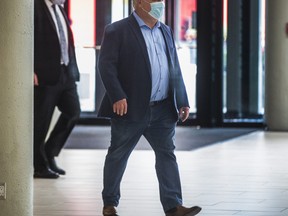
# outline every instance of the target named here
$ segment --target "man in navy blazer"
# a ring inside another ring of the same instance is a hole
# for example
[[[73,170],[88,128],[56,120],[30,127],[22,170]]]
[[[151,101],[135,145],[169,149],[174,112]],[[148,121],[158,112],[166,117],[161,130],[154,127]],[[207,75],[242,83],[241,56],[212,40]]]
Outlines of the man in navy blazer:
[[[80,105],[75,81],[79,81],[79,71],[76,61],[73,36],[68,20],[62,6],[65,0],[35,0],[34,3],[34,178],[58,178],[59,174],[64,175],[65,171],[57,166],[55,159],[59,154],[78,119],[80,114]],[[66,51],[68,58],[67,63],[63,59],[63,55],[61,51],[59,27],[56,16],[58,15],[66,40]],[[57,107],[61,114],[56,124],[46,142],[45,141],[55,107]]]
[[[181,186],[176,158],[174,152],[175,147],[174,143],[175,127],[178,120],[185,121],[189,115],[189,106],[186,91],[181,73],[172,32],[170,28],[159,21],[165,7],[163,0],[133,0],[135,11],[129,17],[109,25],[105,29],[99,57],[98,66],[106,92],[99,110],[99,116],[111,118],[111,143],[106,158],[104,168],[104,187],[102,192],[103,204],[103,216],[117,215],[116,210],[120,197],[120,183],[126,167],[127,161],[132,151],[142,135],[147,139],[155,153],[156,159],[156,169],[160,190],[160,199],[166,216],[190,216],[198,214],[202,208],[196,206],[189,208],[182,206],[182,199]],[[141,212],[135,212],[135,215],[141,215]]]
[[[116,209],[120,199],[120,183],[126,167],[127,161],[132,151],[142,135],[147,139],[155,153],[156,161],[156,172],[159,183],[160,199],[166,216],[190,216],[198,214],[202,208],[195,206],[188,209],[182,205],[182,197],[181,186],[177,162],[174,152],[175,147],[174,143],[175,127],[178,120],[185,121],[189,115],[189,106],[186,92],[179,64],[172,32],[170,28],[159,21],[165,6],[163,0],[133,0],[135,11],[129,17],[109,25],[105,29],[99,57],[98,66],[106,92],[99,110],[99,116],[111,118],[111,143],[107,153],[104,168],[104,187],[102,192],[103,204],[103,216],[117,215]],[[140,210],[133,215],[142,215]]]
[[[131,16],[121,21],[107,27],[105,33],[103,42],[101,46],[101,51],[99,59],[99,69],[106,89],[106,93],[101,104],[99,112],[99,116],[106,117],[119,117],[118,113],[113,112],[112,104],[125,98],[129,101],[129,112],[125,113],[125,116],[120,115],[122,119],[125,118],[133,121],[137,121],[142,119],[148,108],[150,100],[152,84],[151,79],[151,67],[147,50],[144,38],[134,15]],[[178,119],[177,109],[181,115],[185,121],[189,114],[189,105],[185,88],[182,77],[171,29],[159,21],[161,32],[165,41],[165,45],[167,49],[167,58],[169,62],[169,74],[170,78],[169,83],[169,98],[175,107],[174,114],[175,119]]]

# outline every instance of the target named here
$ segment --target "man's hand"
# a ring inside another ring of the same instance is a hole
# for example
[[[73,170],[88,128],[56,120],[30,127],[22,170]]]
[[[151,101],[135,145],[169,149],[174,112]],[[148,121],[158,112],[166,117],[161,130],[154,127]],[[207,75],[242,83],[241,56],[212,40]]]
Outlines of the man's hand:
[[[189,116],[189,109],[191,108],[187,107],[183,107],[179,109],[179,118],[182,122],[186,121]]]
[[[34,73],[34,85],[37,86],[39,85],[39,83],[37,75]]]
[[[127,100],[125,99],[121,99],[123,100],[120,100],[114,103],[113,106],[113,112],[116,113],[118,113],[116,114],[122,116],[125,115],[127,112],[127,107],[128,109]]]

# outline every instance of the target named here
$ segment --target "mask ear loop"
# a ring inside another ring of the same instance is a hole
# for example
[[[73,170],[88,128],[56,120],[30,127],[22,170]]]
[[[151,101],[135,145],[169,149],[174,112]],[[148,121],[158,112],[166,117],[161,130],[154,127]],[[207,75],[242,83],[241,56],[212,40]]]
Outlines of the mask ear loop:
[[[149,10],[148,12],[147,10],[143,8],[142,3],[140,3],[141,9],[145,12],[149,14]],[[144,2],[150,5],[151,4],[150,3],[144,0],[142,1]],[[141,2],[141,0],[138,1]],[[150,7],[151,7],[152,6],[150,6]]]

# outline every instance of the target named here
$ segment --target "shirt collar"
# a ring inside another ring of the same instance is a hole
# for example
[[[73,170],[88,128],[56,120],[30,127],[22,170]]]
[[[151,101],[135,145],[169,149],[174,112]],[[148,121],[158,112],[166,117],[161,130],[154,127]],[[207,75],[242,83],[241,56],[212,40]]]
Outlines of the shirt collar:
[[[148,27],[145,23],[138,15],[134,10],[133,14],[136,19],[136,20],[138,23],[140,27],[147,26]],[[160,23],[158,20],[157,22],[153,28],[158,27],[159,28],[160,27]]]

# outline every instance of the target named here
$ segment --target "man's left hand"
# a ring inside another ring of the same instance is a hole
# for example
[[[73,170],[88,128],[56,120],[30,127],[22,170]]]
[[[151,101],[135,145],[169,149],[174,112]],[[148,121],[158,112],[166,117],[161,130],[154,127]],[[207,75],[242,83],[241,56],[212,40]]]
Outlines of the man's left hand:
[[[179,109],[179,119],[183,122],[187,120],[189,116],[189,109],[191,108],[187,107],[183,107]]]

